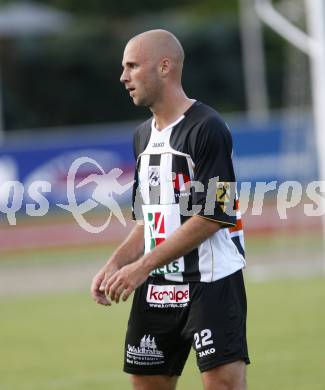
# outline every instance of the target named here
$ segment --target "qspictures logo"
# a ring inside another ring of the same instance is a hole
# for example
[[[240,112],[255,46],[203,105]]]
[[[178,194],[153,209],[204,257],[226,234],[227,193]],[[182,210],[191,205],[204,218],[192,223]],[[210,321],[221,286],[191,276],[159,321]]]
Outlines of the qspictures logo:
[[[114,168],[106,173],[100,164],[92,158],[84,156],[75,159],[69,168],[66,179],[66,188],[67,204],[56,203],[56,206],[71,213],[79,226],[87,232],[95,234],[103,231],[108,227],[113,214],[123,226],[127,225],[121,209],[115,197],[123,194],[130,190],[134,182],[133,180],[127,183],[122,185],[120,178],[123,172],[120,168]],[[5,214],[10,225],[17,225],[16,213],[22,209],[24,196],[26,194],[32,202],[25,204],[25,210],[27,215],[40,217],[46,215],[50,209],[50,204],[46,195],[52,192],[52,186],[51,182],[44,180],[36,180],[29,184],[27,189],[21,182],[14,180],[10,180],[0,184],[0,214]],[[93,210],[100,205],[106,212],[107,217],[104,223],[99,226],[93,226],[85,217],[86,213]],[[84,165],[91,166],[99,173],[91,173],[81,180],[78,180],[78,175]],[[91,188],[91,194],[88,198],[82,202],[78,201],[78,191],[85,191],[85,188]]]
[[[106,229],[111,220],[112,215],[113,213],[123,226],[127,226],[120,207],[116,200],[114,198],[114,194],[120,195],[129,190],[133,185],[133,181],[122,186],[117,179],[122,175],[123,171],[118,168],[113,168],[110,172],[106,173],[100,165],[94,160],[88,157],[80,157],[73,162],[68,172],[67,189],[67,193],[68,205],[57,204],[57,206],[72,213],[79,226],[91,233],[99,233]],[[87,212],[92,210],[100,204],[108,210],[108,216],[105,223],[100,226],[96,227],[92,225],[82,216]],[[87,177],[78,184],[76,186],[76,175],[79,168],[86,163],[94,164],[102,174],[92,174]],[[84,186],[90,183],[95,183],[96,185],[91,198],[78,205],[76,198],[76,189]]]
[[[307,217],[321,217],[325,215],[325,181],[313,181],[303,184],[297,181],[271,182],[253,182],[232,183],[219,181],[219,177],[210,179],[207,189],[201,182],[191,180],[183,174],[177,174],[173,184],[175,199],[179,199],[179,211],[177,215],[189,217],[203,211],[206,216],[213,215],[216,205],[225,213],[232,216],[239,213],[236,206],[237,194],[241,205],[241,214],[245,215],[248,210],[251,215],[258,216],[263,215],[264,200],[270,196],[277,201],[275,206],[279,219],[288,219],[287,211],[300,205],[301,212]],[[119,197],[128,192],[134,184],[134,180],[122,180],[123,171],[119,168],[113,168],[107,173],[95,159],[86,156],[74,159],[68,170],[67,174],[62,182],[65,186],[67,203],[64,198],[56,206],[72,214],[78,225],[87,232],[95,234],[104,231],[109,225],[113,215],[125,227],[126,223],[119,202]],[[0,184],[0,218],[5,217],[10,225],[17,225],[16,215],[18,211],[25,212],[28,216],[37,217],[45,216],[50,210],[49,194],[55,193],[56,188],[50,180],[33,180],[24,184],[17,180],[11,180],[5,177]],[[152,250],[166,239],[171,217],[160,211],[149,210],[149,213],[145,215],[148,234],[151,243],[147,246]],[[86,213],[93,210],[100,205],[102,213],[106,218],[104,223],[100,226],[94,226],[87,219]],[[135,217],[142,220],[144,217],[142,213],[143,204],[141,200],[141,185],[135,189],[135,195],[133,210]],[[199,193],[199,198],[205,198],[205,201],[195,205],[190,198],[190,194]],[[160,194],[159,179],[155,174],[152,178],[157,186],[152,186],[156,193]],[[92,166],[92,171],[89,175],[89,166]],[[184,196],[178,196],[181,192]]]

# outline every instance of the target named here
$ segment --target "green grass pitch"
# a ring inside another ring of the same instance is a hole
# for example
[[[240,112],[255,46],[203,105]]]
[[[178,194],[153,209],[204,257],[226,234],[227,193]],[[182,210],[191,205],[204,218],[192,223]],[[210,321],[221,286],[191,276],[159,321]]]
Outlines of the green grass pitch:
[[[108,309],[95,304],[86,292],[16,298],[1,298],[0,303],[1,320],[0,325],[0,390],[71,390],[130,389],[128,377],[122,373],[123,342],[130,303],[122,303]],[[325,312],[324,308],[325,296],[325,280],[321,278],[298,280],[286,280],[258,283],[247,282],[249,305],[248,331],[250,354],[252,363],[248,368],[248,389],[253,390],[325,390]],[[179,383],[178,390],[196,390],[201,388],[200,378],[195,365],[195,358],[192,352]]]

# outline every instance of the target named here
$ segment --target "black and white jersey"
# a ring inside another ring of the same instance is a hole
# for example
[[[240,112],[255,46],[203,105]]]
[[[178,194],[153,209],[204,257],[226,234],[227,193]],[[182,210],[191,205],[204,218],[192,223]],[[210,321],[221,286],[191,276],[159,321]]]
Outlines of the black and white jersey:
[[[139,126],[134,134],[134,152],[137,160],[133,193],[133,218],[144,221],[145,243],[145,254],[162,242],[193,214],[219,222],[223,227],[189,253],[165,266],[156,269],[152,274],[164,276],[169,281],[193,281],[210,282],[220,279],[237,271],[245,266],[244,251],[244,240],[241,219],[237,197],[230,194],[231,183],[235,183],[235,178],[232,161],[232,139],[228,127],[216,111],[197,100],[186,112],[173,123],[161,130],[156,130],[154,119],[150,119]],[[234,212],[228,212],[232,208]]]

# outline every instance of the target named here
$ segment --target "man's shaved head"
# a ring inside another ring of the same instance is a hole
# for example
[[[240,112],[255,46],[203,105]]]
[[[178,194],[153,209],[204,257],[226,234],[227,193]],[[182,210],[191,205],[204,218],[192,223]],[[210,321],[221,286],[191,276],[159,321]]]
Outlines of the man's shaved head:
[[[184,57],[184,51],[178,39],[171,33],[165,30],[157,29],[159,30],[150,30],[137,35],[130,39],[125,48],[122,63],[123,71],[120,80],[125,86],[133,100],[134,104],[150,107],[157,106],[157,103],[163,101],[168,96],[182,95],[183,93],[181,82]]]
[[[165,58],[170,59],[174,68],[177,72],[181,74],[184,60],[184,51],[182,46],[178,39],[170,32],[165,30],[159,29],[154,30],[150,30],[139,34],[134,37],[129,41],[127,45],[136,45],[140,47],[142,52],[144,56],[150,56],[151,59],[158,62]]]

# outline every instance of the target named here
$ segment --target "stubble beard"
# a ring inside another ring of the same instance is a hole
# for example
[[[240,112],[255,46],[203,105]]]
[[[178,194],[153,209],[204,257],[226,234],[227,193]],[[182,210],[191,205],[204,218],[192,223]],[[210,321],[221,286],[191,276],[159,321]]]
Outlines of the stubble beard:
[[[147,97],[137,98],[139,99],[133,98],[133,102],[135,106],[148,108],[152,105],[151,100],[149,96],[145,96]]]
[[[140,96],[133,98],[133,102],[135,106],[144,107],[149,109],[154,106],[160,93],[161,89],[161,85],[155,80],[151,83],[151,87],[148,88],[144,87],[144,93]]]

